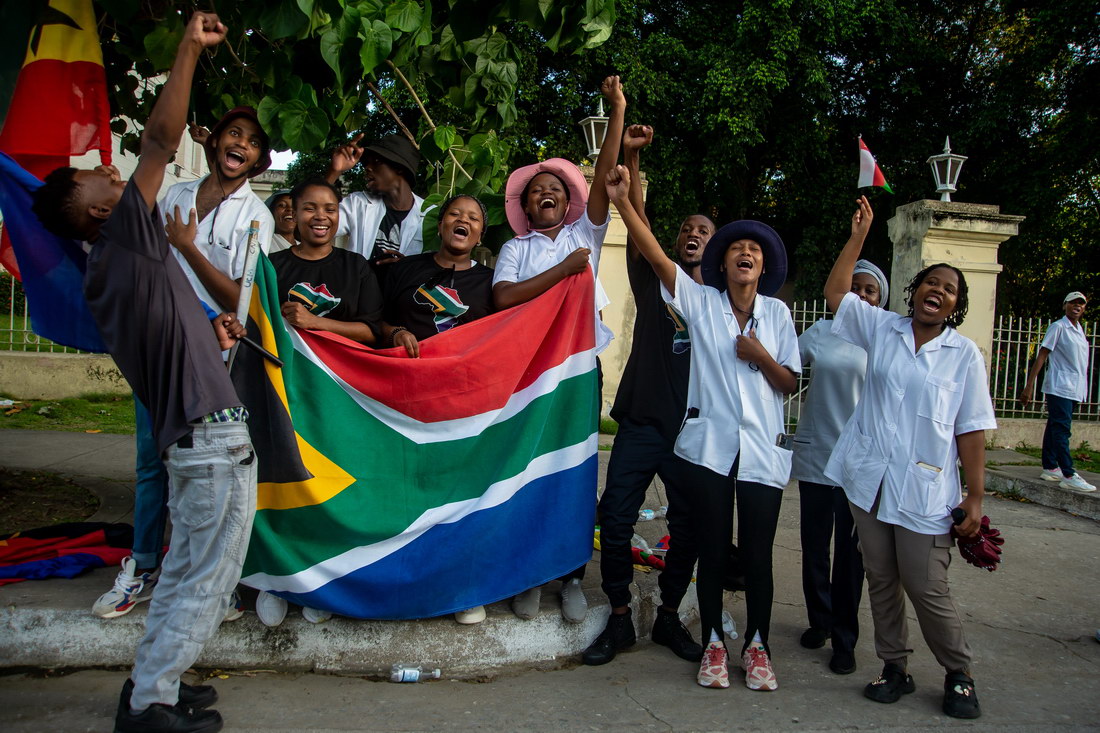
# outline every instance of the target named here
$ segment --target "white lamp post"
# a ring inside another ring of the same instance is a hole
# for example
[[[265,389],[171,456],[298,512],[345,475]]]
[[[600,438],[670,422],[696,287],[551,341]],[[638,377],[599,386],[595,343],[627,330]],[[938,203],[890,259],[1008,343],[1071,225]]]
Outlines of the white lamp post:
[[[605,115],[601,97],[599,102],[597,115],[587,117],[578,123],[584,132],[589,157],[594,163],[598,156],[606,135],[608,119]]]
[[[930,164],[936,185],[936,192],[941,194],[941,201],[951,202],[950,194],[957,190],[957,184],[962,166],[967,157],[951,153],[949,137],[946,137],[944,150],[942,154],[932,156],[926,161]]]

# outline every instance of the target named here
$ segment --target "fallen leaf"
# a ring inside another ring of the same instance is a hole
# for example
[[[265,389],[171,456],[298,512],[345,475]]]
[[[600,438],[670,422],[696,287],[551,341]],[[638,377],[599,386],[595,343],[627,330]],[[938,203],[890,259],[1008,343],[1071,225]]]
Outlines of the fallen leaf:
[[[84,431],[87,433],[93,433],[91,434],[100,433],[103,431],[100,429],[91,429]]]

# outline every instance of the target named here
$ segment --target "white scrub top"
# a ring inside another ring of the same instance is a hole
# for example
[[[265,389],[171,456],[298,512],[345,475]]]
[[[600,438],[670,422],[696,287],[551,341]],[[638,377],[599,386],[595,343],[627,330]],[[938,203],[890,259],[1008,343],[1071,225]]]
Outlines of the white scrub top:
[[[1078,402],[1086,401],[1088,394],[1088,367],[1089,345],[1083,329],[1079,322],[1076,326],[1065,316],[1049,326],[1040,347],[1050,350],[1042,388],[1042,392]]]

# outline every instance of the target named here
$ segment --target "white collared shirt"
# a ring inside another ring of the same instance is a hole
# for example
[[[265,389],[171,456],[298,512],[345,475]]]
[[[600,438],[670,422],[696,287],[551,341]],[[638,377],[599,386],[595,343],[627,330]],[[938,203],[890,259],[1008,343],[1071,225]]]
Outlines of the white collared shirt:
[[[784,395],[773,387],[759,367],[736,357],[736,338],[741,332],[727,294],[696,282],[680,268],[676,268],[675,298],[661,285],[662,297],[682,315],[692,336],[692,353],[687,402],[689,414],[697,415],[686,419],[675,444],[675,453],[685,459],[726,476],[739,456],[737,479],[781,488],[788,482],[791,468],[791,451],[777,444],[784,431],[783,409]],[[757,294],[745,335],[755,328],[757,338],[777,363],[797,374],[802,371],[793,321],[789,309],[781,300]]]
[[[370,259],[373,253],[378,235],[378,228],[386,213],[386,204],[382,198],[365,191],[350,193],[342,199],[340,205],[340,219],[337,232],[338,236],[349,235],[345,248]],[[423,251],[423,237],[422,228],[425,212],[421,210],[424,200],[413,193],[413,204],[400,225],[400,254],[407,256],[418,254]]]
[[[596,353],[601,353],[615,336],[599,317],[599,311],[611,303],[598,278],[599,260],[602,246],[610,221],[610,213],[602,226],[591,223],[586,209],[580,219],[563,227],[555,240],[543,234],[533,231],[509,240],[502,245],[494,270],[493,286],[500,282],[522,282],[543,273],[563,261],[569,254],[578,249],[587,248],[591,252],[589,260],[595,279]]]
[[[217,270],[234,280],[243,277],[250,224],[254,219],[259,222],[258,240],[262,251],[268,253],[275,224],[270,211],[254,193],[247,180],[217,207],[213,209],[198,223],[195,241],[196,247]],[[170,187],[159,204],[164,219],[178,207],[185,223],[196,204],[197,192],[204,178],[192,181],[180,182]],[[235,310],[238,304],[221,304],[211,295],[179,251],[173,246],[172,250],[198,297],[216,311]]]
[[[1088,394],[1088,367],[1089,345],[1081,323],[1075,325],[1065,316],[1049,326],[1040,347],[1050,350],[1042,388],[1042,392],[1078,402],[1086,401]]]
[[[867,374],[860,402],[844,429],[825,470],[832,483],[843,487],[849,500],[869,513],[882,487],[877,519],[922,534],[940,535],[951,530],[950,511],[962,501],[956,435],[997,428],[986,378],[984,361],[976,345],[949,326],[915,353],[912,319],[869,305],[851,293],[845,295],[833,321],[832,333],[868,352]]]

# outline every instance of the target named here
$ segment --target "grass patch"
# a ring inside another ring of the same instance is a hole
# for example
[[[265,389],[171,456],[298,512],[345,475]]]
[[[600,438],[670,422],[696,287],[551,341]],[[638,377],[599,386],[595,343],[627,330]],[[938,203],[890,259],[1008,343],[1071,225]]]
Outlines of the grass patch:
[[[90,491],[55,474],[38,471],[14,471],[0,467],[0,534],[4,534],[67,522],[83,521],[95,513],[99,506],[99,499]]]
[[[129,396],[92,394],[77,398],[58,400],[18,400],[7,406],[0,406],[0,428],[17,429],[52,430],[79,432],[99,432],[117,434],[133,434],[135,430],[133,399]]]
[[[600,418],[599,431],[601,434],[612,435],[617,435],[618,424],[615,420],[608,418]]]
[[[1076,449],[1070,449],[1074,464],[1077,469],[1093,472],[1100,473],[1100,451],[1093,450],[1087,441],[1082,441]],[[1017,452],[1037,458],[1041,458],[1041,448],[1020,444],[1015,448]]]

